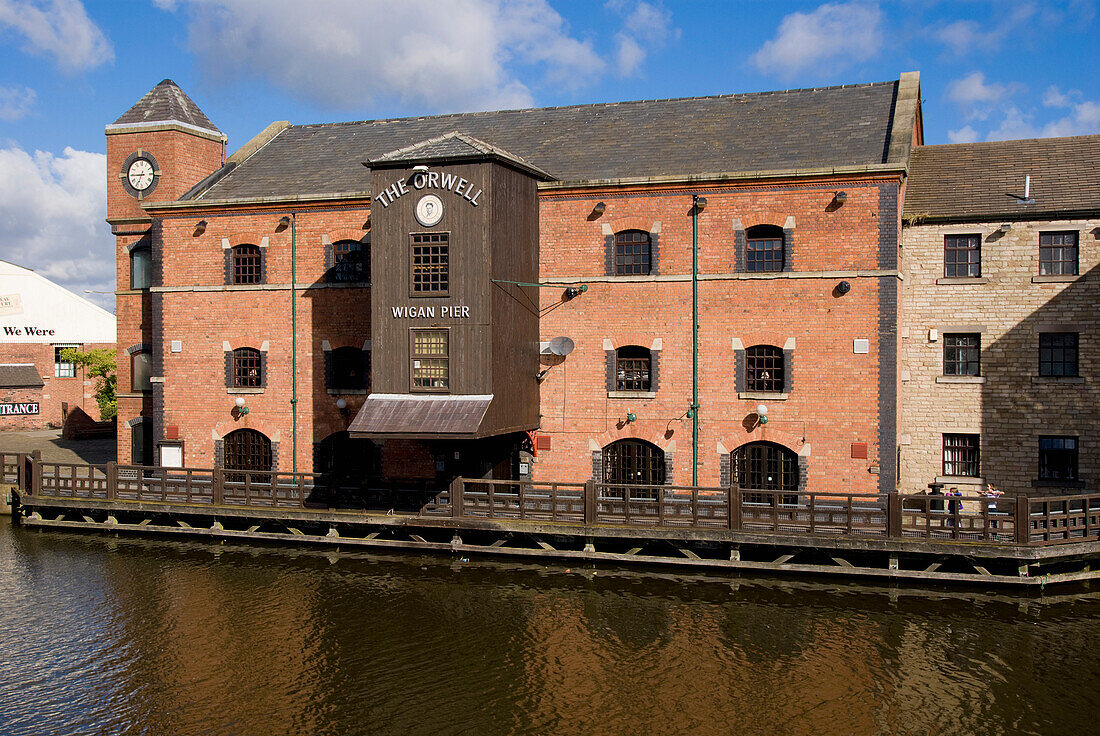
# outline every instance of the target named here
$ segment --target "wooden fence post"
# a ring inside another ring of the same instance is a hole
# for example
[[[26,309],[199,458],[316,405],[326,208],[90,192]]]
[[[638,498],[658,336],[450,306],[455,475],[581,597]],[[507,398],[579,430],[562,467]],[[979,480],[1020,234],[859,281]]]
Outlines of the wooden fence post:
[[[106,484],[106,496],[107,500],[115,500],[117,496],[117,465],[116,461],[108,461],[105,466]]]
[[[899,492],[895,491],[888,494],[887,499],[887,538],[900,538],[902,535],[901,531],[902,523],[902,506]]]
[[[734,482],[731,486],[728,494],[729,500],[728,521],[730,530],[738,531],[742,529],[742,523],[743,519],[742,508],[743,495],[738,484]]]
[[[584,519],[585,525],[595,525],[597,518],[597,510],[596,485],[594,480],[590,479],[585,482],[584,491]]]
[[[1017,545],[1030,545],[1030,525],[1029,516],[1030,508],[1028,496],[1017,496],[1015,499],[1014,520],[1015,534],[1015,541]]]
[[[450,497],[452,508],[452,518],[460,518],[464,517],[464,483],[462,477],[457,477],[450,483]]]
[[[224,503],[224,470],[221,468],[214,468],[212,471],[212,501],[213,505],[220,505]]]

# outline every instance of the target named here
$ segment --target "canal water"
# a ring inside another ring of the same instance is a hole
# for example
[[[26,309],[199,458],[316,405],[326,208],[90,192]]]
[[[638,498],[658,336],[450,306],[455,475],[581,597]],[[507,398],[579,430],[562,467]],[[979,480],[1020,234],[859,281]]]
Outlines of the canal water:
[[[743,578],[412,555],[393,555],[15,530],[0,518],[0,734],[633,734],[1087,734],[1100,730],[1100,595],[1081,588],[1042,596],[870,586],[855,583]]]

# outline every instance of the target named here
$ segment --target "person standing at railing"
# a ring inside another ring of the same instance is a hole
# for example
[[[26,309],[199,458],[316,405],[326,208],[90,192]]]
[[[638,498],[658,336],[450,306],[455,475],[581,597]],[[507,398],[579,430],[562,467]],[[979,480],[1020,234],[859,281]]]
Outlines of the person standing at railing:
[[[987,512],[990,517],[994,516],[997,512],[997,504],[996,499],[1004,495],[993,483],[989,483],[985,492],[985,496],[991,499],[987,504]],[[990,528],[997,528],[997,520],[990,520]]]

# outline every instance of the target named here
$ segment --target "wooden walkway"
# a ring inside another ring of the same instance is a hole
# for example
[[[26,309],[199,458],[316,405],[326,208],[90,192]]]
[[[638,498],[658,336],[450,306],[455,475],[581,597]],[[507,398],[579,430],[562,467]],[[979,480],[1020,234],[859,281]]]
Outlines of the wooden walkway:
[[[441,493],[426,495],[422,489],[374,488],[373,498],[421,499],[408,514],[392,508],[373,511],[343,507],[348,495],[328,486],[319,475],[42,462],[28,455],[0,455],[0,471],[7,482],[15,484],[13,518],[32,527],[76,528],[413,549],[699,567],[764,572],[787,572],[1038,586],[1100,578],[1100,493],[1037,498],[948,498],[924,495],[796,494],[734,487],[632,486],[593,483],[541,483],[459,479]]]

